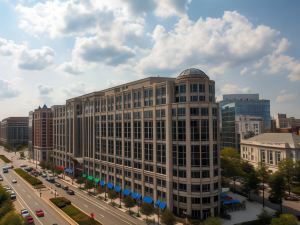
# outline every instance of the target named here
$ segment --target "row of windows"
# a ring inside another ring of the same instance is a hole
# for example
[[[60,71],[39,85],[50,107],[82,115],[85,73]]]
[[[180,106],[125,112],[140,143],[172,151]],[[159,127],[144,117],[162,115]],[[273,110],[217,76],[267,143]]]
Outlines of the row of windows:
[[[203,185],[197,184],[192,184],[190,185],[191,189],[191,192],[210,192],[211,190],[211,184],[201,184]],[[181,183],[173,182],[173,189],[176,190],[186,192],[187,190],[188,185],[184,183]],[[219,188],[219,184],[220,183],[216,182],[213,185],[213,190],[218,190]]]

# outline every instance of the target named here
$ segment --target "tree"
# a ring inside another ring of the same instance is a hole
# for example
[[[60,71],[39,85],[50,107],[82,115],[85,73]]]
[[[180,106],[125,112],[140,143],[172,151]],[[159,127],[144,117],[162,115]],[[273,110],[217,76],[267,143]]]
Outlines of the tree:
[[[289,194],[290,196],[292,180],[295,174],[295,164],[293,160],[289,158],[288,158],[281,161],[278,166],[278,170],[284,177],[286,181]]]
[[[300,160],[296,161],[295,166],[295,179],[299,184],[300,182],[300,161],[298,161]]]
[[[270,175],[269,176],[268,167],[264,164],[266,163],[262,163],[258,165],[257,171],[258,177],[262,183],[262,191],[263,197],[262,195],[263,203],[263,208],[265,205],[264,197],[265,191],[265,183],[267,183]]]
[[[1,218],[6,215],[6,214],[14,209],[14,207],[11,201],[10,200],[6,200],[8,201],[4,201],[1,205],[0,210],[0,218]]]
[[[277,172],[273,174],[271,178],[270,187],[271,187],[270,198],[271,199],[275,202],[278,202],[280,205],[280,210],[282,213],[282,199],[284,198],[285,194],[286,183],[284,178],[281,173]]]
[[[125,196],[127,197],[123,198],[123,202],[124,202],[126,208],[128,208],[130,214],[130,210],[133,206],[134,208],[135,203],[134,199],[130,196]]]
[[[168,225],[174,225],[176,223],[176,219],[174,215],[171,210],[167,209],[166,209],[162,212],[161,216],[161,220],[163,224]]]
[[[235,186],[236,178],[241,175],[241,162],[239,153],[234,149],[232,148],[227,147],[227,148],[222,149],[221,154],[221,162],[222,176],[229,178],[232,178],[234,183],[233,191],[235,191]]]
[[[82,183],[83,185],[86,181],[86,178],[82,177],[76,177],[78,178],[74,178],[76,179],[76,184],[77,182],[80,186],[80,188]]]
[[[146,215],[148,221],[148,216],[152,215],[154,212],[155,211],[153,206],[152,204],[144,203],[146,202],[142,203],[141,208],[141,210],[140,210],[142,214]]]
[[[270,224],[271,218],[272,220],[272,216],[268,211],[267,212],[264,208],[261,213],[257,216],[260,221],[264,224]]]
[[[85,187],[84,188],[89,190],[90,189],[94,188],[94,182],[89,180],[87,180],[85,184]]]
[[[297,225],[297,219],[294,215],[290,214],[281,214],[279,218],[273,218],[271,222],[271,225]]]
[[[111,189],[111,190],[108,191],[108,198],[112,199],[111,200],[111,202],[118,197],[118,195],[115,191]]]
[[[23,220],[20,215],[19,215],[14,211],[10,211],[12,212],[8,212],[0,221],[0,225],[21,225],[23,224]]]
[[[252,191],[256,192],[258,190],[259,186],[259,180],[258,175],[255,170],[253,166],[249,163],[245,161],[245,162],[242,163],[242,169],[243,175],[246,179],[246,181],[244,185],[244,189],[248,194],[249,201],[251,198],[251,193]]]
[[[219,218],[215,217],[211,217],[207,218],[204,222],[204,225],[221,225],[221,222]]]

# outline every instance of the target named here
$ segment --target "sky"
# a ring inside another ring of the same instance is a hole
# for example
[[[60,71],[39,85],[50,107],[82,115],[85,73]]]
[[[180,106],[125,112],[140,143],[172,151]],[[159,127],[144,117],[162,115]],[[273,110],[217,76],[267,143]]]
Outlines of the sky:
[[[12,116],[25,116],[40,105],[53,105],[64,104],[66,99],[150,76],[158,76],[175,77],[186,68],[194,67],[202,70],[216,82],[216,99],[221,100],[223,94],[236,93],[259,93],[261,98],[271,100],[271,114],[285,113],[289,116],[300,118],[300,12],[300,1],[268,0],[156,0],[40,0],[0,0],[0,119]]]

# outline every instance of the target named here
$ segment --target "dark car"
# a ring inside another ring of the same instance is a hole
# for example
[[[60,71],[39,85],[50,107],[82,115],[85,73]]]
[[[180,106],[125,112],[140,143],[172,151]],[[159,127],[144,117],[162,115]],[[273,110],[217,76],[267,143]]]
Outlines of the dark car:
[[[274,197],[275,196],[270,195],[269,198],[268,198],[271,203],[280,204],[281,202],[281,200]]]
[[[67,185],[63,185],[62,188],[62,189],[67,191],[69,188]]]
[[[72,190],[70,189],[66,191],[67,193],[67,194],[71,195],[75,195],[75,192]]]
[[[55,183],[56,188],[57,187],[61,187],[62,185],[59,183]]]

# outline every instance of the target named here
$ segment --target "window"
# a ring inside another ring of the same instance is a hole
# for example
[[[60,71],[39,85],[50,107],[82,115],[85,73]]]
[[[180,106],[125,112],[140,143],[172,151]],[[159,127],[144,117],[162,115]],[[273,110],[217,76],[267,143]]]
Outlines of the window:
[[[144,124],[144,135],[145,139],[149,139],[148,140],[153,138],[153,122],[151,121],[145,121]]]
[[[200,146],[198,145],[192,145],[191,148],[191,166],[194,167],[194,166],[196,167],[200,166]]]
[[[135,121],[134,124],[134,138],[137,139],[141,139],[141,122],[139,121]]]
[[[132,138],[131,137],[131,123],[129,122],[124,122],[124,137],[128,139]]]
[[[186,171],[184,170],[179,170],[178,173],[178,177],[185,178],[186,178]]]
[[[177,111],[177,116],[185,116],[185,108],[178,108]]]
[[[184,196],[179,196],[179,202],[183,203],[187,203],[187,198]]]
[[[166,168],[161,166],[157,166],[156,168],[156,172],[162,174],[166,174]]]
[[[281,153],[279,152],[275,152],[275,164],[278,165],[281,160]]]
[[[200,171],[191,171],[191,177],[194,178],[200,178]]]
[[[261,162],[265,163],[266,161],[265,150],[260,149],[262,150],[260,150],[261,156]]]
[[[140,160],[142,159],[142,155],[141,144],[140,142],[134,142],[134,159]]]
[[[213,146],[213,163],[214,165],[218,165],[218,147],[215,143]]]
[[[201,204],[201,200],[202,199],[193,197],[191,198],[192,200],[192,204]]]
[[[144,160],[147,161],[153,161],[153,144],[151,143],[145,143],[144,146]]]
[[[129,141],[125,141],[124,144],[124,154],[125,158],[131,158],[131,142]]]
[[[147,176],[143,177],[146,179],[144,179],[146,183],[154,184],[153,183],[153,177]]]
[[[218,123],[217,119],[213,119],[213,140],[216,141],[218,136]]]
[[[274,163],[273,158],[273,151],[270,150],[266,151],[268,152],[268,162],[269,164],[273,164]]]
[[[208,116],[208,108],[201,108],[201,116]]]
[[[210,192],[210,184],[202,184],[202,192]]]
[[[118,138],[122,138],[122,123],[121,122],[117,122],[115,123],[116,129],[116,137]]]
[[[201,122],[201,140],[204,141],[208,141],[209,139],[209,126],[208,119],[202,119]]]
[[[165,144],[157,144],[157,150],[156,154],[157,158],[157,163],[160,163],[165,164],[166,162],[166,149]]]
[[[178,188],[179,186],[179,191],[186,191],[187,189],[187,185],[185,184],[179,183]]]
[[[184,120],[179,120],[177,121],[178,129],[178,140],[181,141],[185,141],[186,137],[186,121]]]
[[[202,145],[201,148],[201,166],[204,167],[209,166],[210,164],[209,149],[209,145]]]
[[[200,139],[200,133],[199,120],[191,120],[191,141],[199,141]]]
[[[157,126],[156,128],[157,134],[157,139],[160,140],[165,140],[165,121],[161,120],[163,121],[158,121],[156,122]]]
[[[210,204],[210,197],[203,197],[202,200],[202,204]]]
[[[191,191],[194,192],[201,192],[201,186],[199,185],[191,185]]]
[[[190,108],[190,115],[193,116],[199,116],[199,108]]]
[[[184,145],[179,145],[178,148],[178,166],[186,166],[186,146]]]

